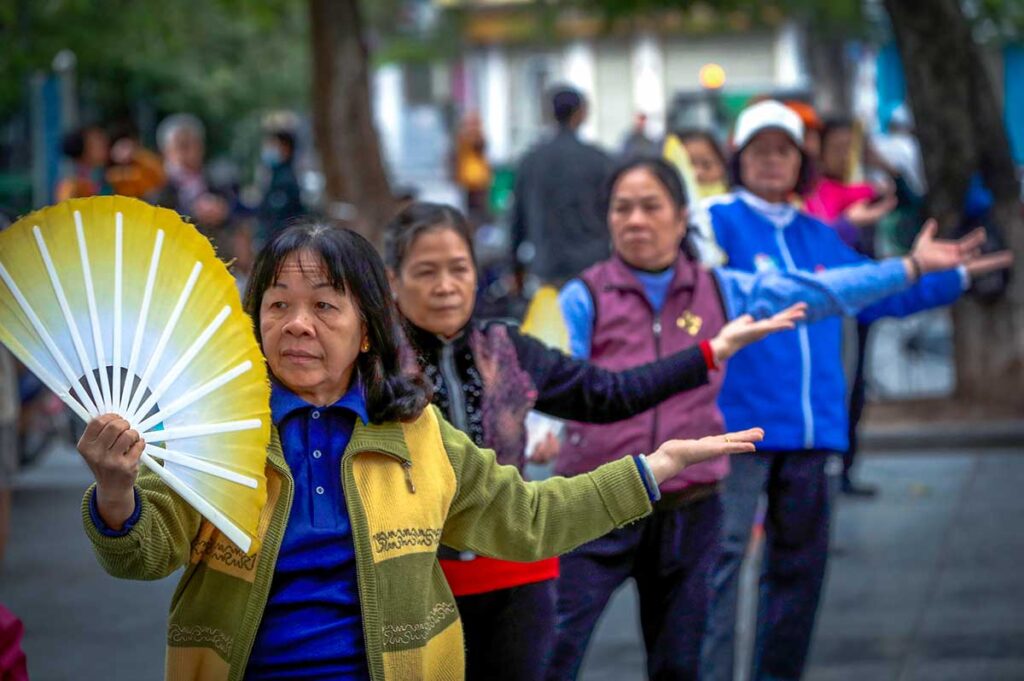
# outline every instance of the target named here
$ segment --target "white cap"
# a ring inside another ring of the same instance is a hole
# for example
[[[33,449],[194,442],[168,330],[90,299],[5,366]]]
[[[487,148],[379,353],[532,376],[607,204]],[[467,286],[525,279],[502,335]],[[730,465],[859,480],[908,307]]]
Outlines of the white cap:
[[[738,151],[747,145],[756,134],[762,131],[770,129],[776,129],[786,133],[799,148],[803,148],[804,125],[800,117],[794,110],[775,100],[766,100],[748,107],[741,112],[736,123],[733,139],[734,148]]]

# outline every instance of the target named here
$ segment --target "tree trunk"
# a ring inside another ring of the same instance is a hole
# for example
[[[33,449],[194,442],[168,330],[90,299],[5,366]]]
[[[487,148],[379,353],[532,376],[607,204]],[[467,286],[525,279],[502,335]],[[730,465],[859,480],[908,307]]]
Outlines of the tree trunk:
[[[369,84],[368,51],[362,35],[363,28],[358,0],[310,0],[309,10],[312,45],[313,82],[312,103],[314,134],[324,176],[328,215],[359,231],[379,246],[383,229],[393,210],[393,200],[383,162],[373,118]]]
[[[852,110],[852,95],[850,85],[852,78],[850,65],[846,57],[844,42],[842,38],[832,33],[822,33],[811,28],[806,31],[808,64],[814,84],[814,103],[817,109],[827,115],[849,116]]]
[[[973,40],[970,24],[961,12],[958,0],[932,0],[924,12],[916,0],[885,0],[899,46],[929,187],[928,206],[946,235],[960,223],[964,196],[972,175],[979,170],[996,201],[991,215],[1010,248],[1019,253],[1024,246],[1024,224],[1013,162],[998,99],[979,46]],[[982,305],[967,297],[956,305],[954,331],[958,397],[974,401],[1017,401],[1024,405],[1020,390],[1024,377],[1024,277],[1013,277],[1006,295],[995,304]]]

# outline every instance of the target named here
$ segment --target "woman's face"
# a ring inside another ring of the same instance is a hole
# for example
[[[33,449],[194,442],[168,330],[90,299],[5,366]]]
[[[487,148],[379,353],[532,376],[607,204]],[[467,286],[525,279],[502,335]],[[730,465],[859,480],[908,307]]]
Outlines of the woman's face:
[[[755,135],[742,151],[740,158],[740,172],[742,183],[750,192],[768,201],[775,202],[785,201],[797,186],[802,161],[800,150],[784,132],[777,130],[765,130]]]
[[[475,304],[477,273],[469,248],[464,239],[454,229],[442,227],[420,234],[412,243],[398,271],[389,273],[400,311],[413,324],[431,333],[447,338],[455,336],[469,321]]]
[[[839,180],[844,180],[847,173],[853,139],[852,129],[847,128],[837,128],[830,131],[823,144],[821,151],[821,170],[828,177]]]
[[[708,185],[725,182],[726,170],[712,146],[706,139],[694,138],[683,143],[694,169],[697,182],[703,185]]]
[[[686,227],[686,208],[677,208],[666,188],[648,168],[639,167],[628,171],[619,178],[613,187],[608,218],[613,246],[617,254],[628,264],[636,268],[654,271],[663,269],[673,264],[678,256]]]
[[[338,400],[348,389],[360,348],[366,337],[366,328],[357,305],[348,292],[342,293],[330,285],[328,274],[319,256],[309,251],[299,251],[287,256],[277,279],[263,294],[259,320],[263,351],[273,375],[287,388],[311,404],[324,407]]]

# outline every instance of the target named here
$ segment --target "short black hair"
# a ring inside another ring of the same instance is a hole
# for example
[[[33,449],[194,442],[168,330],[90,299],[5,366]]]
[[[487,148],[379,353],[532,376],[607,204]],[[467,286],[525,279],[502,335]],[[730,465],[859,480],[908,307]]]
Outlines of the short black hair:
[[[564,126],[568,124],[576,113],[585,104],[585,99],[582,93],[578,90],[569,86],[558,86],[551,91],[551,100],[552,114],[555,120],[560,126]]]
[[[384,240],[384,258],[387,266],[398,273],[415,240],[422,234],[439,229],[451,229],[465,242],[475,267],[475,256],[471,229],[464,215],[457,209],[449,205],[436,203],[416,201],[412,203],[399,212],[386,226]]]
[[[660,157],[650,155],[631,157],[614,166],[605,183],[603,211],[607,214],[610,207],[615,185],[623,175],[636,169],[645,169],[652,173],[658,181],[666,190],[677,209],[682,209],[688,206],[688,196],[681,177],[678,171],[671,163]]]
[[[400,352],[402,337],[398,313],[394,304],[382,261],[371,243],[353,230],[337,228],[315,221],[305,221],[289,227],[276,235],[258,254],[245,296],[245,308],[254,321],[256,337],[262,348],[260,328],[260,308],[264,292],[274,284],[287,257],[301,251],[309,251],[320,259],[332,287],[351,296],[365,324],[370,348],[357,356],[356,369],[365,391],[368,416],[371,422],[410,421],[418,417],[430,402],[430,389],[421,375],[403,373]]]

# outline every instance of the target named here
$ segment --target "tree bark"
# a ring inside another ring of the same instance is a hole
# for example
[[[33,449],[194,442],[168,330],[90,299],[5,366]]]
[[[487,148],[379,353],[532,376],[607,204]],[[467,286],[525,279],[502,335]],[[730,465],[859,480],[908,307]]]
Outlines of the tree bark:
[[[968,22],[956,0],[932,0],[924,12],[916,0],[885,0],[901,52],[911,107],[915,114],[916,130],[922,150],[925,172],[929,185],[927,204],[946,235],[960,223],[964,196],[972,175],[979,171],[996,200],[991,215],[1011,250],[1024,253],[1024,225],[1014,166],[996,91]],[[1024,381],[1024,277],[1012,277],[1006,296],[994,304],[982,305],[966,296],[954,309],[954,334],[958,398],[976,401],[1014,401],[1024,405],[1020,387]]]
[[[383,229],[393,210],[393,199],[380,151],[379,140],[373,119],[369,80],[369,59],[358,0],[309,0],[313,72],[312,105],[314,134],[324,176],[328,215],[359,231],[379,247]],[[352,208],[344,210],[344,203]]]

